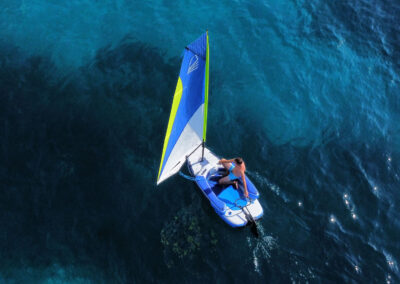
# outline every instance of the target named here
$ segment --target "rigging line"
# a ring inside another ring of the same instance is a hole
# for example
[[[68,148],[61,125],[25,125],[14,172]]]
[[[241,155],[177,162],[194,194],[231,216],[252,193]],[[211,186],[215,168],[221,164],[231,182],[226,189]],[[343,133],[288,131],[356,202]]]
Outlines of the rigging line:
[[[190,154],[186,156],[186,160],[187,160],[189,156],[193,154],[203,143],[199,145],[198,145]],[[175,164],[171,170],[172,170],[182,162],[183,161],[177,161],[179,162]]]
[[[186,161],[200,146],[204,143],[202,143],[198,145],[190,154],[186,156]]]

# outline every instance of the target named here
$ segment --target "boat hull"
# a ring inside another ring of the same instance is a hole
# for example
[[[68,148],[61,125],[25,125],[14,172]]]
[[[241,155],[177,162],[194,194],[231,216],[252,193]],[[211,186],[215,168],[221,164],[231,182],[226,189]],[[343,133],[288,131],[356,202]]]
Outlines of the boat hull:
[[[243,183],[239,178],[239,189],[235,189],[232,185],[226,186],[222,186],[218,184],[218,180],[224,173],[224,168],[217,162],[221,159],[208,149],[204,147],[204,157],[202,160],[202,147],[200,147],[187,158],[189,172],[195,177],[195,182],[210,202],[211,205],[219,216],[228,224],[232,227],[239,227],[246,226],[248,222],[246,215],[250,214],[255,221],[263,216],[263,209],[258,199],[259,195],[258,191],[252,182],[246,177],[246,182],[250,198],[246,199],[243,194]]]

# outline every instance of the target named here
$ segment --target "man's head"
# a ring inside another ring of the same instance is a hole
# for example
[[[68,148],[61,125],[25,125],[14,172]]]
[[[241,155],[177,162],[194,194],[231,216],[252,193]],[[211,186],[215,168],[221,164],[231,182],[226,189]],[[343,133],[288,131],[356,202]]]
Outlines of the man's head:
[[[236,164],[241,165],[243,163],[243,159],[239,157],[237,158],[235,158],[235,160]]]

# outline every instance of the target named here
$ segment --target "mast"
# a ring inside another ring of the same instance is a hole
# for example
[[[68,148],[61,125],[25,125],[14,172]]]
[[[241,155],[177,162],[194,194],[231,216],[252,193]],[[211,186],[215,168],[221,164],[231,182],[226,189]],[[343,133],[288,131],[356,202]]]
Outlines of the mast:
[[[208,29],[206,32],[206,39],[207,37],[206,44],[206,57],[205,76],[205,84],[204,103],[204,122],[203,131],[202,150],[202,156],[201,161],[203,161],[204,157],[204,152],[206,137],[207,120],[208,108],[208,101],[209,81],[209,46]]]

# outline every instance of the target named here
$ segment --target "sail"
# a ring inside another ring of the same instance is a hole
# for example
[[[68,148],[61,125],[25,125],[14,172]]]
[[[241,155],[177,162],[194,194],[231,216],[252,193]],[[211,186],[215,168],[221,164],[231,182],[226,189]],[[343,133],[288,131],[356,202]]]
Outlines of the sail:
[[[184,163],[187,155],[188,155],[205,141],[206,133],[207,115],[209,75],[209,59],[208,34],[205,33],[185,48],[177,85],[175,91],[167,129],[157,181],[158,184],[178,172]]]

